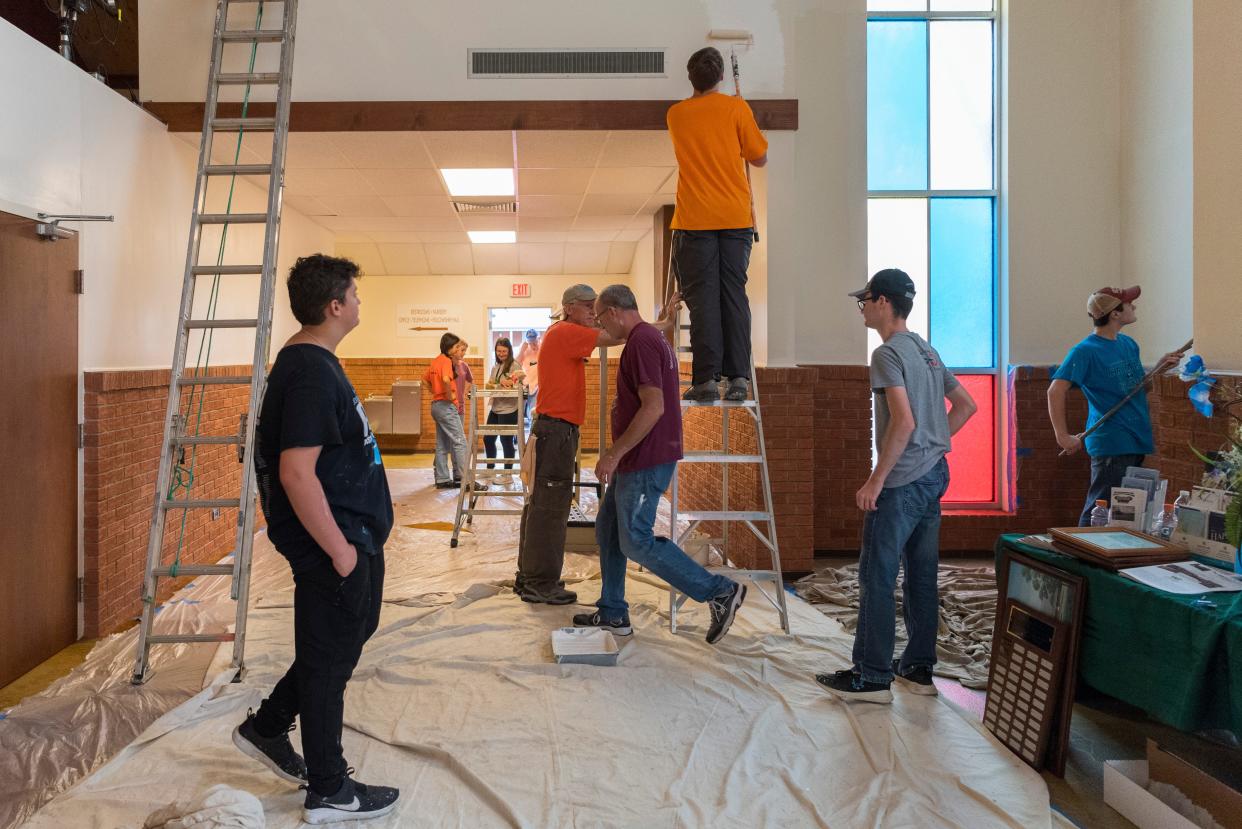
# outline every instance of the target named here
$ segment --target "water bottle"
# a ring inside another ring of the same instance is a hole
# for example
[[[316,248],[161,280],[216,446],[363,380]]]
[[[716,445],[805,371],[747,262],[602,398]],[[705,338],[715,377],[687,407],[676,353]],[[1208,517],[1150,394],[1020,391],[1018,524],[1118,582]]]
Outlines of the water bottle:
[[[1102,499],[1096,501],[1096,505],[1092,510],[1089,517],[1090,526],[1095,527],[1108,526],[1108,502]]]
[[[1190,495],[1188,491],[1182,490],[1173,504],[1175,512],[1180,520],[1180,510],[1188,506],[1190,502]]]
[[[1160,512],[1156,518],[1153,530],[1155,535],[1160,538],[1166,540],[1170,539],[1173,532],[1177,527],[1178,523],[1178,516],[1175,509],[1175,504],[1165,504],[1164,509]]]

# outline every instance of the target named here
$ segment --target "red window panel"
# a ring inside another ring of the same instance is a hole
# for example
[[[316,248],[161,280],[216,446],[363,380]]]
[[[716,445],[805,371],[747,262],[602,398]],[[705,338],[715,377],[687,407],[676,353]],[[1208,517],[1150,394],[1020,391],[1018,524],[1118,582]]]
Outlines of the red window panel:
[[[950,483],[943,501],[965,504],[975,503],[986,504],[996,500],[996,474],[995,451],[996,421],[994,375],[960,375],[956,377],[971,395],[978,408],[977,412],[952,439],[952,450],[947,456],[950,473]]]

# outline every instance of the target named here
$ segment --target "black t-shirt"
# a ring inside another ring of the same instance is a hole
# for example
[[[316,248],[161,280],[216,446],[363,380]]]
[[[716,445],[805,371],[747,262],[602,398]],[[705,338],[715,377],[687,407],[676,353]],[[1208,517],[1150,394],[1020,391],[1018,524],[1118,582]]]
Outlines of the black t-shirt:
[[[255,462],[259,494],[272,543],[290,562],[295,572],[302,572],[320,563],[324,554],[297,517],[279,479],[280,452],[290,448],[322,446],[315,468],[332,514],[346,539],[364,554],[376,554],[386,541],[394,521],[390,493],[378,446],[361,405],[336,356],[314,344],[294,344],[281,349],[269,375],[256,430]]]

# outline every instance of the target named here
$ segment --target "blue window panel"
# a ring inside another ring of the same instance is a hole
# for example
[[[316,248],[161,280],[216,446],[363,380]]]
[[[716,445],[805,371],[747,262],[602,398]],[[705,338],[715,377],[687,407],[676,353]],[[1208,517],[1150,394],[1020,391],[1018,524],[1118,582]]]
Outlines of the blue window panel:
[[[928,188],[928,68],[927,23],[921,21],[883,20],[868,22],[867,51],[868,78],[867,85],[868,185],[870,190],[920,190]]]
[[[989,368],[994,366],[995,308],[993,237],[994,211],[992,197],[974,198],[934,198],[929,201],[929,281],[930,341],[940,354],[946,365],[958,367]]]

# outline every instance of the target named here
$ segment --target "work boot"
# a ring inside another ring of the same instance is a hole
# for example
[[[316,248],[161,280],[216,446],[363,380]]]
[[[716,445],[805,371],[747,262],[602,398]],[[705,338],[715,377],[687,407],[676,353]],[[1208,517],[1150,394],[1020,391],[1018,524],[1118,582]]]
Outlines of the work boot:
[[[682,399],[687,401],[702,402],[719,400],[720,396],[718,383],[713,380],[693,385],[686,390],[683,394]]]
[[[524,583],[521,588],[514,590],[525,603],[545,603],[551,605],[569,605],[577,602],[577,594],[558,585],[551,588],[538,588]]]
[[[730,381],[724,396],[724,399],[728,401],[744,401],[748,398],[749,390],[749,380],[744,377],[734,377]]]

